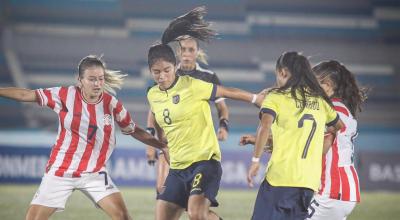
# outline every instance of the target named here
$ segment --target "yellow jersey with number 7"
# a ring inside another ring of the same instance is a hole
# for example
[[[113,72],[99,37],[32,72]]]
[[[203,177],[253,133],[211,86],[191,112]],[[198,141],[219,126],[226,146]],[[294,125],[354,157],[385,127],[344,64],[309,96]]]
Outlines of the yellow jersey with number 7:
[[[319,187],[321,174],[323,145],[325,127],[336,124],[339,118],[336,112],[323,98],[307,96],[305,105],[300,101],[296,101],[289,92],[281,93],[274,91],[267,95],[262,105],[260,114],[270,114],[275,118],[271,129],[273,138],[273,151],[266,170],[266,180],[273,186],[298,187],[308,188],[317,191]],[[299,92],[296,97],[301,97]]]
[[[216,85],[193,78],[189,76],[177,76],[175,81],[170,88],[164,91],[159,89],[158,85],[153,86],[148,92],[147,97],[152,111],[158,124],[163,130],[168,141],[170,157],[170,167],[173,169],[183,169],[198,161],[213,159],[220,161],[221,157],[221,153],[215,132],[211,114],[210,106],[208,101],[215,99]]]

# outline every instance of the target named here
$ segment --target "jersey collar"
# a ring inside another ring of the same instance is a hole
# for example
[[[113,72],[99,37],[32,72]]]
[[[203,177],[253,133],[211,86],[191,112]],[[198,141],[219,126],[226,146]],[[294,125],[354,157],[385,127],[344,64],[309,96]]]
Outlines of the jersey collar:
[[[158,87],[160,91],[165,91],[169,90],[175,86],[178,81],[179,77],[179,75],[176,75],[174,82],[169,86],[171,87],[166,88],[168,89],[163,90],[159,87]]]
[[[196,71],[200,69],[200,67],[198,63],[196,62],[195,68],[191,70],[182,70],[181,68],[181,64],[179,63],[177,67],[178,71],[179,69],[178,73],[181,73],[178,75],[190,75]]]

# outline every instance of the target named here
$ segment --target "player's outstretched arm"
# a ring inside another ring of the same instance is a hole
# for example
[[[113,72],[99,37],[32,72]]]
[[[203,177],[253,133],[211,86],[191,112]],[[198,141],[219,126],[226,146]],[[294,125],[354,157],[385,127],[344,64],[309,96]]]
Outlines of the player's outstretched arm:
[[[36,95],[34,90],[27,89],[21,88],[12,87],[9,87],[5,88],[0,88],[0,97],[2,97],[10,99],[17,101],[24,102],[35,102],[36,100]]]
[[[247,134],[240,136],[239,144],[240,146],[249,145],[255,145],[256,137],[255,135]],[[272,132],[270,132],[267,142],[266,146],[264,147],[264,151],[268,153],[272,153],[273,147]]]
[[[247,91],[235,88],[225,87],[218,85],[217,88],[216,93],[216,97],[223,97],[247,102],[252,103],[259,107],[264,99],[266,94],[266,90],[264,90],[257,94],[253,94],[248,92]]]
[[[161,150],[164,154],[167,161],[169,162],[169,157],[168,148],[167,144],[163,143],[158,140],[153,136],[145,131],[145,130],[138,126],[137,127],[136,125],[135,130],[131,135],[136,139],[147,145],[149,145]]]
[[[242,146],[250,144],[253,145],[255,144],[256,136],[254,135],[248,134],[244,134],[246,135],[242,135],[240,138],[239,145]]]

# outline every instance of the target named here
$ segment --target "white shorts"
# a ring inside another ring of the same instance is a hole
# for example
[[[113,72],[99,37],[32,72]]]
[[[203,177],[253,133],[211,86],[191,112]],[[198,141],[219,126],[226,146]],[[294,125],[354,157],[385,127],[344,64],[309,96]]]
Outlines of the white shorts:
[[[64,177],[60,177],[52,175],[45,174],[42,178],[39,188],[35,194],[31,203],[31,205],[40,205],[48,207],[56,208],[56,211],[63,211],[67,200],[74,190],[79,190],[84,193],[87,197],[93,201],[96,207],[98,207],[97,204],[100,200],[109,195],[114,193],[119,192],[118,188],[115,186],[110,177],[105,171],[97,173],[89,174],[78,178]]]
[[[351,213],[355,206],[356,206],[357,202],[345,201],[338,200],[334,199],[331,199],[326,196],[322,196],[318,194],[315,194],[313,199],[308,209],[309,217],[307,220],[346,220],[347,216]]]

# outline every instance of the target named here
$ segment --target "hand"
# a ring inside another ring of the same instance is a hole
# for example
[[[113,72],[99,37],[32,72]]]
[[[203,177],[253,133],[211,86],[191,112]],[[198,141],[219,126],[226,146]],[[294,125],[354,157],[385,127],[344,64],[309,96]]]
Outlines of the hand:
[[[265,146],[264,148],[264,152],[268,153],[272,153],[273,149],[273,146]]]
[[[253,178],[258,174],[259,166],[260,168],[260,163],[258,162],[252,162],[252,163],[248,171],[247,178],[247,180],[249,187],[254,187]]]
[[[268,89],[265,89],[261,91],[257,94],[256,102],[254,104],[258,107],[260,107],[261,106],[263,101],[264,101],[265,97],[266,96],[268,91],[266,90]]]
[[[218,134],[217,136],[219,141],[224,141],[226,140],[228,136],[228,132],[225,127],[220,127],[218,130]]]
[[[257,94],[257,98],[255,104],[258,107],[260,107],[265,98],[269,93],[272,89],[276,88],[277,87],[273,87],[265,89],[264,89]]]
[[[146,150],[146,154],[147,162],[150,166],[153,166],[155,163],[157,159],[157,150],[154,148],[150,146],[147,146]]]
[[[239,145],[243,146],[249,144],[253,144],[254,146],[256,137],[254,135],[246,134],[244,136],[243,134],[240,138]]]

